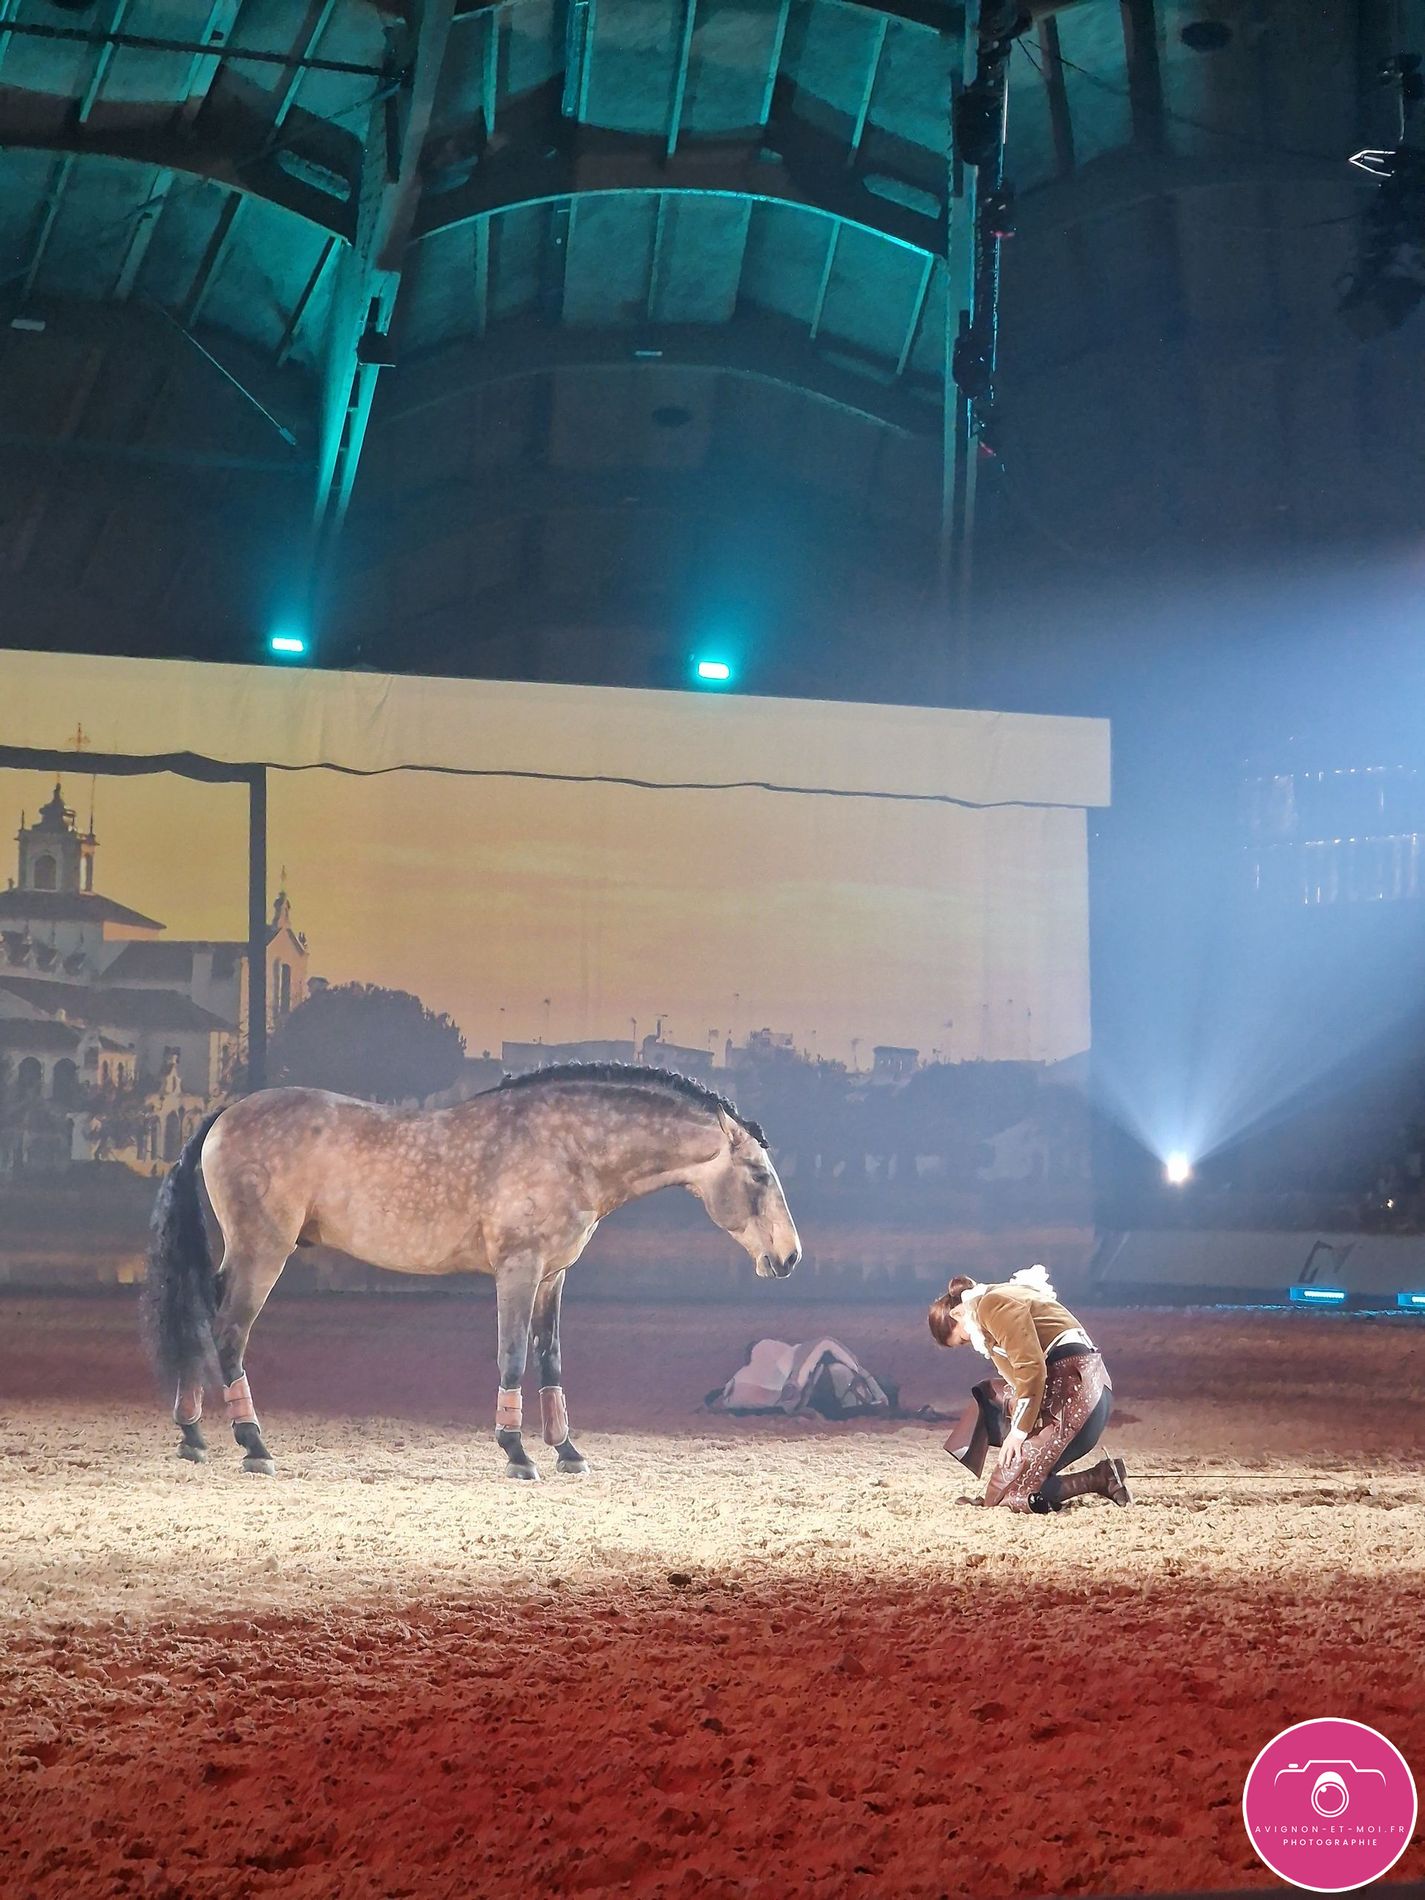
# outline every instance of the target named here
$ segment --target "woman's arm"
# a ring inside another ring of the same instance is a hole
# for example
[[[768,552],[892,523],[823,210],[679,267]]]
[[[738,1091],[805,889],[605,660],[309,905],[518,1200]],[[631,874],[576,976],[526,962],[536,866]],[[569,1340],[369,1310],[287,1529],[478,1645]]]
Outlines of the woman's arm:
[[[1047,1367],[1030,1308],[1023,1299],[991,1289],[979,1298],[977,1314],[981,1327],[999,1348],[1016,1395],[1011,1417],[1011,1428],[1026,1435],[1036,1428],[1047,1379]]]

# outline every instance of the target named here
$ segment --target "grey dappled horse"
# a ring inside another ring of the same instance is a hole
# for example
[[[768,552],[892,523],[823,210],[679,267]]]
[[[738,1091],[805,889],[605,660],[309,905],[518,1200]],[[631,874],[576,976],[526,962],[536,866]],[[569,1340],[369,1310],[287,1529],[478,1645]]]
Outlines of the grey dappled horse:
[[[251,1328],[295,1247],[323,1244],[387,1269],[420,1274],[487,1273],[496,1281],[499,1381],[495,1432],[514,1478],[540,1475],[521,1442],[522,1384],[532,1331],[539,1361],[543,1437],[555,1449],[560,1473],[583,1473],[588,1465],[571,1441],[561,1380],[559,1318],[564,1272],[578,1259],[601,1220],[621,1206],[667,1186],[684,1186],[750,1255],[762,1277],[786,1277],[800,1258],[799,1238],[762,1133],[713,1092],[679,1075],[631,1066],[571,1064],[516,1078],[450,1109],[420,1112],[381,1107],[315,1089],[283,1088],[256,1093],[209,1117],[192,1136],[161,1188],[155,1212],[145,1297],[150,1336],[161,1373],[178,1384],[174,1416],[183,1436],[178,1455],[201,1463],[207,1453],[200,1427],[205,1376],[216,1369],[246,1471],[272,1473],[243,1364]],[[199,1175],[225,1248],[215,1272],[199,1192]]]

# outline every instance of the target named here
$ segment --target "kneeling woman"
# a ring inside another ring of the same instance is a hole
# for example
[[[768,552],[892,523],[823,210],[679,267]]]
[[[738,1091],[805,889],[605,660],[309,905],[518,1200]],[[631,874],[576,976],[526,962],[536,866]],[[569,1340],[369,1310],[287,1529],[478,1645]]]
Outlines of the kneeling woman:
[[[977,1388],[991,1443],[1001,1445],[999,1462],[988,1483],[984,1502],[1021,1511],[1050,1512],[1077,1495],[1099,1494],[1122,1506],[1131,1502],[1123,1461],[1105,1457],[1087,1471],[1060,1476],[1061,1470],[1093,1449],[1102,1435],[1111,1407],[1111,1384],[1101,1356],[1074,1316],[1059,1301],[1042,1266],[1016,1272],[1008,1282],[985,1285],[962,1275],[952,1279],[948,1291],[933,1303],[928,1314],[931,1333],[941,1346],[972,1345],[990,1360],[1005,1382],[997,1391]],[[952,1438],[947,1447],[964,1457]]]

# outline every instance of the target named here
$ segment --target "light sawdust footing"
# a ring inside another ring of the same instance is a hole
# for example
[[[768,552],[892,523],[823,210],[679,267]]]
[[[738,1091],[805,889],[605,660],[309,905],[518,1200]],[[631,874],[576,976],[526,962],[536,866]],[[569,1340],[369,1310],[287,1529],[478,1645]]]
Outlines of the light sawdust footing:
[[[281,1464],[275,1481],[245,1478],[221,1428],[208,1467],[181,1466],[133,1351],[127,1302],[10,1300],[0,1310],[0,1892],[17,1896],[432,1896],[624,1892],[635,1895],[996,1895],[1272,1886],[1241,1830],[1241,1781],[1260,1745],[1288,1722],[1328,1712],[1372,1721],[1425,1770],[1422,1464],[1414,1427],[1425,1378],[1425,1332],[1314,1316],[1093,1314],[1121,1403],[1109,1440],[1146,1478],[1131,1512],[1089,1502],[1048,1521],[974,1509],[935,1428],[736,1424],[695,1409],[758,1333],[841,1337],[918,1402],[955,1407],[981,1367],[933,1349],[917,1310],[756,1302],[724,1309],[573,1307],[564,1350],[576,1436],[596,1462],[590,1479],[518,1487],[501,1480],[485,1414],[493,1389],[491,1315],[483,1301],[278,1300],[254,1335],[253,1382]],[[1417,1846],[1391,1878],[1425,1873]]]

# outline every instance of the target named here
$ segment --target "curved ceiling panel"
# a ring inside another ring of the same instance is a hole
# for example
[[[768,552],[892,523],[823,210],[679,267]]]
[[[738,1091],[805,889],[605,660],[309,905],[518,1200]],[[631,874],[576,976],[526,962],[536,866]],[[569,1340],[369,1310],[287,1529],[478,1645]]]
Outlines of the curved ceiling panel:
[[[796,435],[823,443],[826,418],[872,422],[884,456],[934,443],[943,425],[950,74],[963,66],[963,8],[945,0],[525,0],[105,0],[83,11],[38,0],[0,0],[0,306],[26,328],[0,337],[15,363],[35,344],[102,366],[68,406],[52,377],[48,422],[12,392],[9,434],[32,449],[48,427],[51,464],[90,455],[163,454],[145,410],[113,394],[139,322],[154,374],[191,354],[202,387],[228,385],[213,414],[243,432],[242,456],[291,456],[342,501],[352,488],[365,427],[437,402],[444,379],[538,386],[541,372],[662,364],[643,409],[700,406],[654,391],[677,368],[733,406],[745,398],[798,411],[798,426],[777,438],[790,468]],[[1300,269],[1294,251],[1263,267],[1259,207],[1237,208],[1204,188],[1293,190],[1338,172],[1370,63],[1364,32],[1334,87],[1267,85],[1262,36],[1304,36],[1289,10],[1213,4],[1233,31],[1209,57],[1181,37],[1200,0],[1082,0],[1047,8],[1011,58],[1011,170],[1021,186],[1021,248],[1062,295],[1018,299],[1006,346],[1041,366],[1121,349],[1167,279],[1194,335],[1224,322],[1214,260],[1242,247],[1239,295],[1255,311],[1281,292],[1255,280]],[[1297,218],[1310,267],[1350,234],[1333,199]],[[1324,0],[1315,32],[1347,45],[1350,0]],[[636,454],[660,454],[645,417],[630,428]],[[103,306],[114,347],[91,342]],[[1092,256],[1078,246],[1082,224],[1094,224]]]
[[[640,331],[651,326],[734,326],[759,313],[784,317],[824,351],[840,352],[844,367],[882,382],[901,382],[937,403],[943,366],[944,288],[930,257],[806,208],[726,195],[629,191],[519,205],[472,226],[444,227],[415,247],[404,293],[400,340],[404,356],[418,355],[519,320],[602,330],[624,325],[630,333],[630,357],[643,345]]]
[[[37,0],[8,0],[0,36],[0,241],[10,265],[0,284],[12,311],[40,316],[72,299],[151,303],[222,357],[224,335],[310,372],[319,490],[345,509],[380,368],[397,348],[418,356],[514,323],[596,330],[737,327],[744,317],[782,316],[832,360],[832,373],[936,400],[943,373],[943,297],[931,258],[945,252],[948,99],[963,26],[959,9],[921,0],[881,8],[838,0],[514,0],[486,9],[428,0],[403,8],[346,0],[129,0],[90,17]],[[784,352],[768,374],[799,373]],[[745,363],[749,336],[729,353]]]

